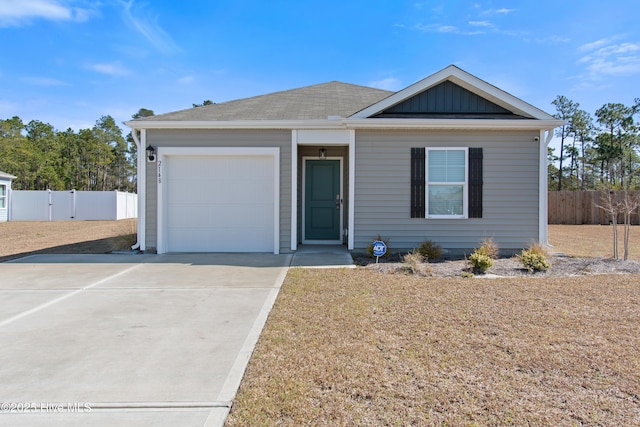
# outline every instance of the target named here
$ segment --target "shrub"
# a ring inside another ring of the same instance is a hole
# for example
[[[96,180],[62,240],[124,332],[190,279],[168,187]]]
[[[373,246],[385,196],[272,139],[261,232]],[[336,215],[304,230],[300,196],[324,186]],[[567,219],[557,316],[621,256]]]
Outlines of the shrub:
[[[420,253],[425,259],[429,260],[433,260],[438,259],[442,256],[443,252],[442,247],[430,240],[427,240],[422,243],[418,249],[418,253]]]
[[[387,252],[381,257],[384,258],[389,257],[390,255],[389,239],[387,238],[381,237],[380,235],[376,235],[367,247],[367,253],[370,258],[376,258],[373,254],[373,243],[376,241],[380,241],[384,242],[387,248]]]
[[[491,259],[497,259],[499,256],[499,247],[491,237],[487,239],[483,239],[482,244],[475,252],[487,256]]]
[[[548,269],[550,265],[546,258],[546,251],[542,245],[536,243],[531,245],[528,249],[523,249],[521,253],[518,257],[521,262],[526,269],[530,272],[539,271],[544,271]]]
[[[487,255],[479,250],[475,250],[471,255],[469,259],[475,271],[483,273],[491,267],[492,267],[494,263],[492,258]]]
[[[418,275],[429,275],[431,272],[429,267],[424,264],[425,257],[415,249],[403,256],[403,261],[406,266],[405,270]]]

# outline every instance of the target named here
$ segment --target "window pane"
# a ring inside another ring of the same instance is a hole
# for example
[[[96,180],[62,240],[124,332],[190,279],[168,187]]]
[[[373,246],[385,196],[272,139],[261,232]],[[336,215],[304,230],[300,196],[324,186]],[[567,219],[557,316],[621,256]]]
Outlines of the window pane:
[[[463,185],[435,185],[428,188],[428,215],[463,215]]]
[[[430,182],[465,182],[465,151],[461,150],[429,150],[428,155],[428,178]]]

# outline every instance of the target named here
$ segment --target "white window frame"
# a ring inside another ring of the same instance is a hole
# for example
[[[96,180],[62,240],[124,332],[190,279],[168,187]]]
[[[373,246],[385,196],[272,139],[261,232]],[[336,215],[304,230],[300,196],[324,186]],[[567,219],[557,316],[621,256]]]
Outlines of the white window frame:
[[[468,164],[469,162],[468,147],[425,147],[425,217],[428,219],[468,219],[468,183],[469,177]],[[431,151],[444,151],[463,151],[465,156],[464,165],[464,174],[465,178],[464,182],[437,182],[431,183],[429,180],[429,155]],[[429,215],[429,190],[430,186],[437,186],[439,185],[445,186],[456,185],[463,185],[463,211],[462,215]]]
[[[9,187],[5,184],[0,184],[0,209],[6,209],[7,207],[7,198],[8,194],[7,187]]]

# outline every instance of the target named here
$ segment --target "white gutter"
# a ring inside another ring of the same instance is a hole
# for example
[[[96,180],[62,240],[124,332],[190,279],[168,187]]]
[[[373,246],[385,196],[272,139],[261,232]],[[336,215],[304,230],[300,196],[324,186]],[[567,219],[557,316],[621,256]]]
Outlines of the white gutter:
[[[138,139],[136,129],[132,129],[131,134],[136,145],[137,153],[137,184],[138,204],[137,227],[137,241],[131,248],[132,250],[139,249],[144,252],[146,246],[145,244],[146,206],[145,198],[146,194],[146,170],[144,167],[146,160],[146,129],[140,129],[142,141]]]

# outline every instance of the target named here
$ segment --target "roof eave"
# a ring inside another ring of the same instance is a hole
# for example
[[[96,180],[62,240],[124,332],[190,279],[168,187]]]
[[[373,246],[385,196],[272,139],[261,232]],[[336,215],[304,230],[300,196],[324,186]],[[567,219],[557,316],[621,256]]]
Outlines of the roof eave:
[[[346,119],[347,127],[351,128],[370,129],[456,129],[485,130],[495,129],[504,130],[528,130],[553,129],[562,125],[566,122],[559,120],[512,119],[392,119],[388,118],[374,119],[368,119]]]
[[[343,127],[340,120],[248,120],[218,121],[214,120],[208,121],[129,121],[124,124],[134,129],[307,129],[328,128],[333,129]]]
[[[134,129],[471,129],[480,130],[484,129],[519,130],[529,130],[552,129],[563,125],[566,121],[558,120],[514,119],[420,119],[367,118],[347,118],[336,120],[253,120],[231,121],[129,121],[124,124]]]

